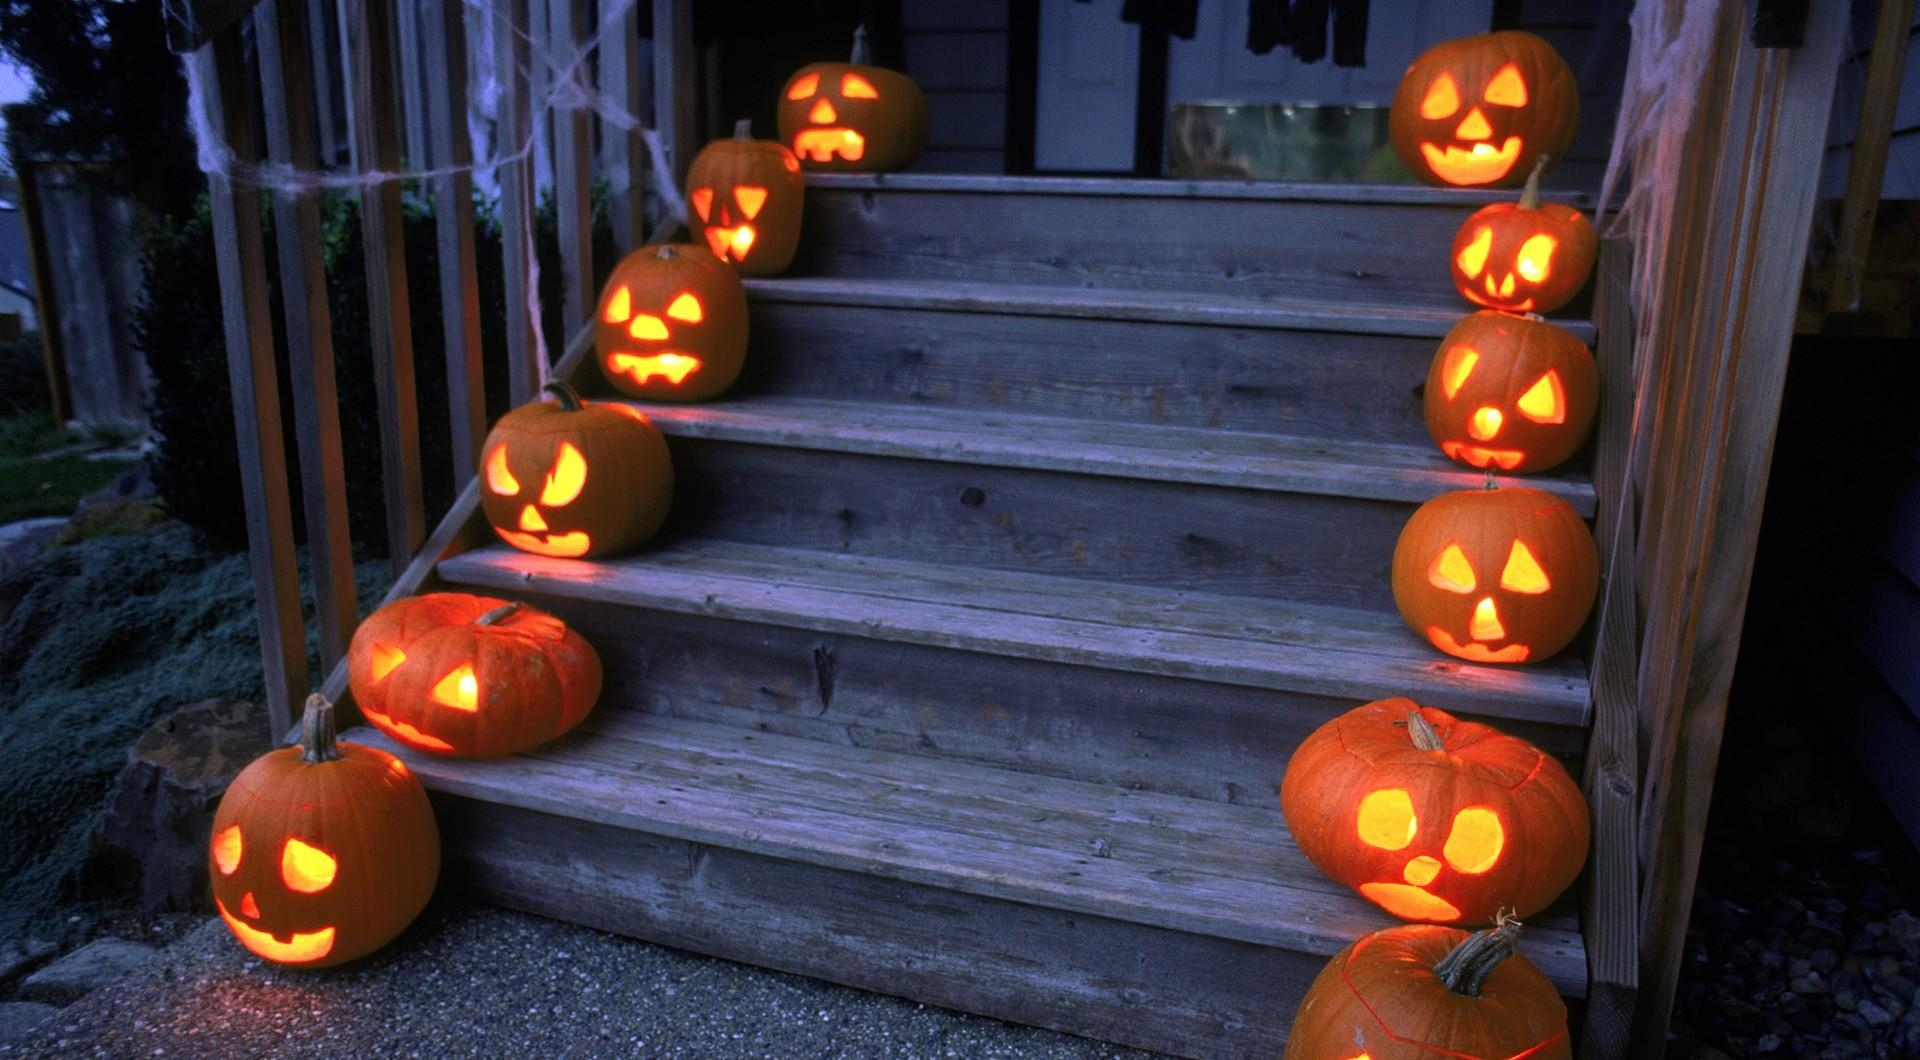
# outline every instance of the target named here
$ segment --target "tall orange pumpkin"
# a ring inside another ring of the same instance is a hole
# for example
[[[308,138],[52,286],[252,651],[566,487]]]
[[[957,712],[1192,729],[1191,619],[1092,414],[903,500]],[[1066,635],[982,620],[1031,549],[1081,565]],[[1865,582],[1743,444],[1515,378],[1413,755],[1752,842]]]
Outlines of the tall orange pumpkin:
[[[711,142],[694,158],[687,175],[690,228],[696,240],[704,241],[716,257],[728,262],[743,276],[771,276],[786,270],[796,254],[801,229],[804,189],[799,162],[782,143],[754,140],[749,119],[738,122],[732,139]]]
[[[1280,786],[1282,812],[1299,849],[1328,877],[1350,887],[1401,919],[1454,923],[1484,923],[1505,907],[1527,916],[1548,906],[1575,880],[1586,862],[1590,831],[1588,808],[1582,792],[1558,761],[1528,742],[1398,697],[1362,705],[1325,723],[1300,744],[1290,760]]]
[[[1422,395],[1426,421],[1432,440],[1449,458],[1474,467],[1524,473],[1552,468],[1574,454],[1584,442],[1595,415],[1599,386],[1598,369],[1586,346],[1565,330],[1540,319],[1482,310],[1461,320],[1439,343]]]
[[[917,84],[905,74],[873,66],[864,26],[856,30],[850,63],[812,62],[795,73],[784,85],[777,109],[780,136],[808,170],[890,172],[911,165],[923,148],[927,139],[928,111],[925,96]]]
[[[547,742],[572,728],[592,709],[601,688],[602,670],[596,651],[560,620],[523,604],[459,593],[435,593],[392,601],[368,617],[355,632],[348,655],[349,681],[357,703],[367,720],[401,743],[436,754],[481,758],[511,754]]]
[[[1566,1060],[1572,1057],[1566,1007],[1546,976],[1513,949],[1519,925],[1505,920],[1499,926],[1477,933],[1434,925],[1402,925],[1367,934],[1332,957],[1305,994],[1291,1026],[1283,1060]]]
[[[238,940],[258,956],[282,964],[306,967],[332,966],[371,953],[399,934],[424,907],[438,879],[439,842],[433,813],[424,790],[403,762],[382,750],[336,741],[332,704],[316,694],[306,702],[300,745],[270,752],[245,767],[224,794],[214,816],[209,854],[211,883],[219,916]]]
[[[1395,601],[1407,625],[1446,653],[1478,663],[1518,663],[1543,660],[1563,649],[1582,627],[1597,595],[1600,559],[1590,531],[1568,503],[1536,488],[1450,491],[1425,503],[1412,515],[1399,536],[1392,561],[1392,585]]]
[[[550,383],[546,388],[551,399],[532,402],[503,414],[484,442],[480,494],[483,511],[498,535],[511,546],[539,555],[568,558],[614,554],[643,543],[663,525],[672,500],[674,476],[670,455],[661,433],[636,409],[617,403],[585,402],[566,384]]]
[[[609,274],[596,312],[594,338],[597,361],[608,383],[624,394],[657,401],[694,402],[716,398],[734,383],[743,367],[748,341],[746,296],[737,272],[705,248],[691,243],[641,247],[624,257]]]
[[[1540,201],[1539,181],[1545,160],[1534,167],[1518,203],[1493,203],[1479,209],[1459,228],[1452,246],[1451,270],[1457,290],[1471,302],[1501,311],[1550,313],[1564,306],[1585,286],[1597,258],[1597,235],[1585,216],[1571,206]]]
[[[1557,161],[1571,144],[1578,124],[1579,98],[1570,68],[1549,43],[1529,32],[1508,30],[1439,43],[1415,58],[1400,82],[1389,113],[1389,141],[1403,165],[1420,180],[1440,186],[1509,187],[1520,186],[1528,172],[1527,163],[1542,155]]]

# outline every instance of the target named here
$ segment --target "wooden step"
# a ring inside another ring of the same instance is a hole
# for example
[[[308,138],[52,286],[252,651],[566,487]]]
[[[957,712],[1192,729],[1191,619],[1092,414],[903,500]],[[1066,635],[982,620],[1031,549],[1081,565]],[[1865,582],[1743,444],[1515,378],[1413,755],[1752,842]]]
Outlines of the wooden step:
[[[1327,957],[1357,935],[1390,923],[1383,913],[1320,877],[1292,846],[1278,811],[1158,795],[615,710],[595,713],[582,730],[520,757],[473,762],[419,756],[364,728],[346,736],[402,755],[436,796],[451,872],[489,900],[674,945],[981,1013],[1193,1056],[1276,1055],[1300,996]],[[1523,950],[1568,995],[1585,993],[1583,940],[1565,914],[1535,919],[1522,942]]]
[[[781,279],[749,282],[753,343],[738,393],[979,408],[1007,412],[1299,435],[1354,441],[1429,446],[1420,395],[1440,337],[1466,314],[1466,308],[1346,307],[1164,292],[1103,291],[924,281]],[[1590,341],[1593,328],[1581,320],[1559,322]]]
[[[457,587],[525,598],[567,620],[598,646],[608,668],[609,697],[634,707],[834,742],[979,761],[1011,768],[1211,799],[1267,805],[1292,749],[1316,726],[1358,703],[1396,694],[1495,723],[1570,758],[1581,750],[1589,698],[1584,670],[1571,658],[1519,669],[1472,665],[1439,654],[1392,616],[1258,600],[711,541],[690,541],[600,563],[547,559],[492,546],[441,562],[438,576]]]
[[[809,175],[802,245],[791,275],[1009,283],[1089,288],[1203,292],[1333,303],[1351,299],[1374,304],[1456,307],[1447,259],[1457,227],[1481,204],[1515,199],[1514,192],[1484,192],[1397,185],[1294,184],[895,174],[891,175]],[[1587,196],[1551,194],[1547,198],[1592,208]]]

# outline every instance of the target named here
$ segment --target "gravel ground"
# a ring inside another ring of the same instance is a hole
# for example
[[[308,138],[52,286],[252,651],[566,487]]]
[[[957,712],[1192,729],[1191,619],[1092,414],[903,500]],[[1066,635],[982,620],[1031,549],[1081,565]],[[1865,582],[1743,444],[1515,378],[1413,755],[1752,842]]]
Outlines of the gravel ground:
[[[404,936],[378,955],[339,969],[293,973],[251,958],[216,920],[204,922],[119,984],[95,991],[10,1045],[0,1044],[0,1057],[205,1058],[485,1057],[816,1058],[1029,1058],[1043,1060],[1150,1057],[1077,1037],[1024,1027],[655,946],[525,914],[453,903],[435,903]]]

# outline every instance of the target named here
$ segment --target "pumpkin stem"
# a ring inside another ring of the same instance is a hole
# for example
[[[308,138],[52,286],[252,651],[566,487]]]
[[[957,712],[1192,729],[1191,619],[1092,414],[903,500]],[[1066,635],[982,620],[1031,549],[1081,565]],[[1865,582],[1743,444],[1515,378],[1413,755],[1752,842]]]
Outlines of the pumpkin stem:
[[[733,140],[753,140],[753,136],[750,118],[738,119],[734,127]]]
[[[866,27],[862,24],[856,27],[850,57],[850,63],[856,65],[872,65],[873,61]]]
[[[1543,153],[1537,157],[1536,163],[1525,184],[1518,208],[1524,210],[1537,210],[1540,205],[1540,183],[1541,177],[1550,159],[1549,155]]]
[[[315,693],[306,699],[301,726],[302,762],[321,763],[337,760],[342,757],[336,746],[335,706],[321,694]]]
[[[1411,741],[1416,748],[1423,751],[1444,750],[1444,743],[1437,731],[1424,717],[1417,707],[1408,713],[1406,721]]]
[[[572,412],[577,412],[582,410],[584,406],[581,398],[577,391],[568,384],[557,380],[546,383],[542,389],[556,398],[563,411]]]
[[[1504,910],[1498,917],[1495,927],[1470,935],[1438,962],[1433,970],[1437,978],[1451,991],[1469,997],[1479,997],[1486,980],[1499,964],[1514,953],[1521,923]]]
[[[475,620],[475,625],[482,626],[490,626],[495,625],[522,609],[524,605],[518,602],[509,602],[490,610]]]

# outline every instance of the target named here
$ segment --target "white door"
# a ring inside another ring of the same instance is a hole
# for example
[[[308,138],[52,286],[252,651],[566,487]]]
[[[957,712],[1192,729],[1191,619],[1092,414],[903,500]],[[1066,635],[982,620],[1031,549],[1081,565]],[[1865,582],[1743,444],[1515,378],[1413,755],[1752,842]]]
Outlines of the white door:
[[[1038,170],[1132,171],[1138,77],[1139,27],[1120,21],[1121,0],[1041,0],[1037,58],[1034,162]]]

